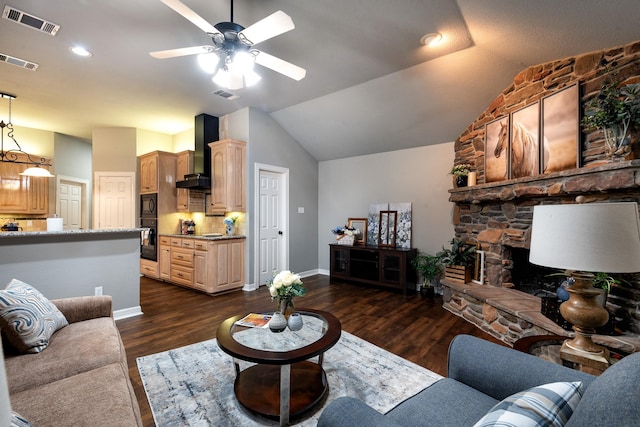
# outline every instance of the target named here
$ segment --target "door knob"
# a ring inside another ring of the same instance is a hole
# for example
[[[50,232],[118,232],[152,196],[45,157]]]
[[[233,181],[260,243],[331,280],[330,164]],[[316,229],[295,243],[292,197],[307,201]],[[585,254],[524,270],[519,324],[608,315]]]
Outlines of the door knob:
[[[282,231],[278,231],[279,236],[280,235],[283,235],[283,232]]]

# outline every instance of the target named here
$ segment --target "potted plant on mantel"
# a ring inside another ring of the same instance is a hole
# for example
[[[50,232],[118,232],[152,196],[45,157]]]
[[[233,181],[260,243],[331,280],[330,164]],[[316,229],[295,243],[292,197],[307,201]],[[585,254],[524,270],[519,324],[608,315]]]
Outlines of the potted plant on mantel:
[[[423,279],[423,281],[420,287],[420,292],[423,297],[433,297],[435,293],[434,287],[436,279],[439,278],[442,272],[442,264],[440,259],[438,256],[420,252],[417,257],[412,260],[412,265]]]
[[[606,153],[615,160],[623,160],[632,150],[632,143],[631,132],[640,130],[640,83],[629,84],[622,86],[610,76],[606,76],[598,94],[585,105],[585,114],[581,121],[582,127],[587,131],[602,130],[605,138]],[[605,67],[605,71],[609,74],[608,63],[604,58],[600,61],[600,65]],[[616,61],[610,65],[617,66]]]
[[[435,255],[439,257],[441,263],[445,266],[444,274],[446,279],[456,283],[464,284],[471,281],[473,272],[472,267],[475,262],[476,247],[460,239],[453,238],[450,243],[452,248],[444,248]]]

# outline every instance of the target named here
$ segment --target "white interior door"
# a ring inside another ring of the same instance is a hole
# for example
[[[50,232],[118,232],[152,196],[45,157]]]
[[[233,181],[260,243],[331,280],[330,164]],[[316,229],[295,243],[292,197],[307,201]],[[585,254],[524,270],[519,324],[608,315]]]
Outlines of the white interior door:
[[[76,230],[82,228],[82,204],[83,196],[82,192],[83,186],[80,184],[69,182],[61,182],[58,188],[58,216],[63,219],[63,226],[65,230]]]
[[[258,263],[259,279],[258,286],[266,283],[272,276],[274,270],[279,271],[285,269],[288,263],[287,256],[288,245],[287,228],[287,203],[286,174],[282,172],[259,169],[258,186],[259,193],[258,202],[258,248],[256,256]]]
[[[98,229],[135,228],[135,193],[134,189],[135,179],[134,173],[117,172],[113,173],[100,172],[96,174],[94,181],[96,185],[94,192],[94,199],[96,202],[94,209],[94,227]]]

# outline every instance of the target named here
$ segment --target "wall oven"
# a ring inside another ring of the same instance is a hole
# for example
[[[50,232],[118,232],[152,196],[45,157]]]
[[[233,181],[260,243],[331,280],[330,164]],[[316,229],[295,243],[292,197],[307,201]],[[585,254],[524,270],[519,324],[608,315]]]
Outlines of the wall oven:
[[[157,236],[157,219],[151,219],[141,218],[141,227],[143,230],[141,233],[141,258],[148,259],[148,260],[157,261],[157,251],[158,247]]]
[[[157,218],[157,193],[151,194],[140,194],[140,218],[150,218],[152,219]]]

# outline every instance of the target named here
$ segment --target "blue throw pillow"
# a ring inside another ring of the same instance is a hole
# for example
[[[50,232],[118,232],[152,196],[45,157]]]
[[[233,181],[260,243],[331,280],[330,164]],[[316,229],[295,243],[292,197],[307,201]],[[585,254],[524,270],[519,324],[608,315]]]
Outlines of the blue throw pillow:
[[[63,327],[68,325],[66,318],[58,308],[36,289],[29,285],[13,278],[4,290],[0,290],[0,327],[8,340],[14,348],[23,353],[39,353],[47,347],[50,339],[54,332]]]
[[[546,426],[563,427],[569,419],[578,405],[583,393],[582,382],[557,382],[531,388],[525,391],[514,394],[506,398],[496,405],[480,420],[473,427],[481,427],[499,426],[504,427],[533,427]]]

